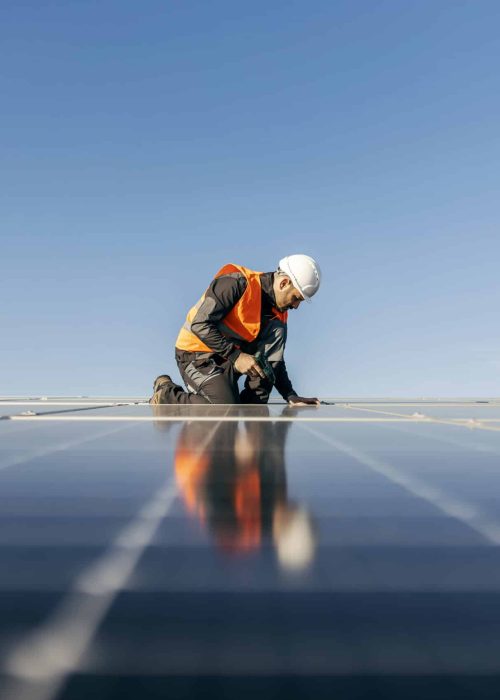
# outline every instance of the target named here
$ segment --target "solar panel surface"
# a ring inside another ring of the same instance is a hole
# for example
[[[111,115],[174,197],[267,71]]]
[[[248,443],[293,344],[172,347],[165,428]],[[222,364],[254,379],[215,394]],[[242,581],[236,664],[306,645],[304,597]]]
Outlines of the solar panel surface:
[[[500,687],[500,401],[340,401],[334,406],[294,409],[278,404],[263,406],[153,407],[133,399],[18,399],[0,400],[0,620],[0,697],[15,700],[102,698],[230,697],[455,698],[499,697]]]

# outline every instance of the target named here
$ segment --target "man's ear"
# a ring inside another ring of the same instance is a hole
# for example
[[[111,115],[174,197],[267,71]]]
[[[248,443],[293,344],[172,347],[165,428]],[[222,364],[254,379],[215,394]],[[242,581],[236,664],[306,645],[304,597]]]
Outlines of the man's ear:
[[[290,283],[290,278],[286,277],[283,277],[280,281],[280,290],[282,290],[286,288]]]

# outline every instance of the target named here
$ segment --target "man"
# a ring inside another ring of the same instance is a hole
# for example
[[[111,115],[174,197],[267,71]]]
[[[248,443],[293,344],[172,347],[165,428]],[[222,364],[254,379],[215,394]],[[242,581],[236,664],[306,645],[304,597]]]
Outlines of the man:
[[[318,264],[308,255],[291,255],[282,259],[276,272],[260,273],[238,265],[229,264],[221,268],[198,303],[190,310],[177,338],[175,358],[188,391],[173,382],[169,375],[161,375],[154,381],[152,404],[204,404],[267,403],[273,385],[254,355],[259,352],[266,357],[274,372],[274,385],[285,401],[292,405],[318,405],[317,397],[302,397],[297,395],[288,376],[284,359],[288,311],[299,307],[304,300],[309,301],[320,287],[321,273]],[[238,380],[245,373],[246,378],[243,390],[239,391]]]

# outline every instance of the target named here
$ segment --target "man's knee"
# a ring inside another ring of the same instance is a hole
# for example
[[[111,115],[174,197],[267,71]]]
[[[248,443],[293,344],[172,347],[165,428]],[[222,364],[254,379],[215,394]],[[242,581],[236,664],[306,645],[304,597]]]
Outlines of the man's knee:
[[[203,388],[200,392],[200,395],[207,399],[211,404],[233,404],[240,403],[239,395],[232,391],[227,391],[223,390],[214,392],[215,391],[205,391]]]
[[[240,403],[240,398],[233,395],[230,396],[223,397],[221,396],[211,398],[213,399],[208,399],[209,403],[213,405],[231,405]]]
[[[221,374],[211,378],[202,385],[197,393],[204,397],[212,404],[233,404],[240,403],[238,387],[227,374]]]

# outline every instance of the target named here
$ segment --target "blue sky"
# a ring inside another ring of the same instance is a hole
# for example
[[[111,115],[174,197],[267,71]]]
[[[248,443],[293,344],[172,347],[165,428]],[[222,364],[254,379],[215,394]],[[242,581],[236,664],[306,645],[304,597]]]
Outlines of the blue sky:
[[[235,261],[255,269],[272,270],[283,255],[304,251],[321,261],[324,283],[314,302],[291,314],[286,359],[298,393],[346,396],[445,396],[500,395],[500,274],[499,2],[432,1],[198,2],[85,2],[3,2],[0,10],[1,70],[0,270],[1,304],[0,394],[147,395],[156,373],[168,372],[177,377],[172,345],[186,312],[222,264]]]

